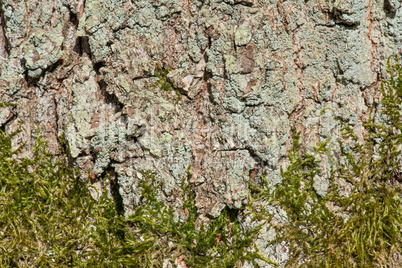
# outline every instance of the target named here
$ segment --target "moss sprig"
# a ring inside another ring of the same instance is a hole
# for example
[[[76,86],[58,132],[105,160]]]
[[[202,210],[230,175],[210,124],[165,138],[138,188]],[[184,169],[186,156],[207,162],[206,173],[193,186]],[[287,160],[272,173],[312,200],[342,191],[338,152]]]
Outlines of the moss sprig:
[[[157,64],[155,71],[155,77],[157,78],[157,82],[155,82],[152,86],[153,88],[157,87],[164,91],[175,91],[176,95],[177,96],[174,105],[175,107],[180,100],[181,98],[180,90],[174,89],[173,85],[168,79],[168,74],[174,69],[170,68],[164,68]]]

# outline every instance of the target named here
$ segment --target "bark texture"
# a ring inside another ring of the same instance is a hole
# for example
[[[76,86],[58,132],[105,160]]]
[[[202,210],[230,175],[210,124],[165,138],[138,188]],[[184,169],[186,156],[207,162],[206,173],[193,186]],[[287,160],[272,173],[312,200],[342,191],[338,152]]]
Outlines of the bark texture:
[[[290,145],[292,127],[300,131],[306,148],[320,139],[336,136],[338,126],[331,111],[356,127],[356,132],[363,131],[362,120],[376,100],[388,57],[402,52],[402,12],[400,0],[146,0],[2,0],[0,7],[0,101],[18,105],[0,107],[0,126],[8,132],[16,130],[22,121],[22,131],[14,139],[15,146],[24,142],[28,145],[23,153],[28,155],[36,133],[42,132],[54,154],[58,153],[59,137],[65,134],[75,164],[80,168],[83,178],[93,182],[107,172],[111,173],[117,182],[125,211],[129,213],[139,202],[138,180],[143,171],[152,170],[164,184],[162,199],[178,207],[182,204],[175,199],[176,190],[190,165],[200,213],[215,217],[226,207],[237,209],[248,201],[248,180],[257,180],[264,171],[272,186],[280,180],[280,166],[286,165],[286,155]],[[286,247],[278,245],[265,246],[275,234],[268,231],[260,234],[257,244],[268,259],[279,261],[286,260]],[[317,178],[316,191],[325,195],[325,179]],[[173,90],[163,90],[161,85],[171,85]],[[333,109],[321,113],[326,106]],[[278,211],[278,218],[285,217]]]

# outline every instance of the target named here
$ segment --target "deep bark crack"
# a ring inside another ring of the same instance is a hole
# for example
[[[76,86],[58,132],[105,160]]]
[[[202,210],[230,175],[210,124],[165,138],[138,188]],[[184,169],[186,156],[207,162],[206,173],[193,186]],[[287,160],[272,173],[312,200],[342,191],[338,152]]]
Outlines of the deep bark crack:
[[[10,53],[11,47],[10,41],[9,40],[6,35],[6,22],[5,22],[3,6],[0,3],[0,20],[1,34],[0,39],[1,37],[4,41],[4,50],[6,54],[5,57],[8,57]]]

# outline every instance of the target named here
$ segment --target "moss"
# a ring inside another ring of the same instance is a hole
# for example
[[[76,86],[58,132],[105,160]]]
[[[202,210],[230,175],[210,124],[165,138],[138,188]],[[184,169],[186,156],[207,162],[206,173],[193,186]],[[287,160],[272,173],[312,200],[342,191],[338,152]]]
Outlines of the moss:
[[[174,104],[176,106],[179,101],[180,101],[181,97],[179,90],[175,90],[173,87],[172,83],[168,80],[167,75],[174,69],[168,68],[162,68],[158,63],[155,70],[155,77],[157,78],[157,82],[152,85],[153,89],[155,87],[159,87],[161,90],[166,91],[175,91],[176,93],[176,100]]]
[[[56,267],[65,266],[84,267],[93,263],[100,263],[113,268],[117,262],[116,254],[109,255],[114,251],[119,251],[122,246],[122,240],[117,236],[119,229],[119,222],[114,204],[107,197],[106,191],[98,201],[92,199],[87,186],[75,178],[76,171],[69,165],[67,156],[57,158],[46,152],[46,143],[41,137],[37,137],[32,157],[18,160],[13,157],[22,147],[14,151],[11,150],[11,140],[18,132],[7,135],[0,131],[0,242],[0,267]]]
[[[383,100],[377,110],[372,109],[370,119],[364,125],[367,131],[361,143],[350,125],[338,119],[342,126],[342,135],[339,140],[340,156],[329,176],[330,187],[326,196],[318,196],[313,188],[314,176],[322,176],[318,155],[325,155],[337,160],[334,148],[326,142],[319,143],[312,154],[302,151],[299,143],[300,133],[295,133],[293,140],[293,148],[289,155],[290,164],[286,170],[280,170],[283,178],[274,191],[264,187],[258,188],[257,198],[265,200],[286,210],[288,217],[288,222],[280,226],[276,226],[279,235],[276,241],[287,242],[290,249],[290,257],[286,267],[374,267],[391,266],[400,267],[402,260],[394,259],[402,250],[402,189],[401,185],[402,111],[402,68],[396,58],[395,63],[388,68],[391,78],[384,82],[382,89]],[[344,180],[352,186],[350,195],[343,194],[337,181]]]
[[[12,103],[0,103],[0,107],[15,106],[13,107],[18,106],[16,104]]]
[[[252,262],[259,257],[258,252],[249,248],[259,228],[244,231],[237,218],[237,211],[226,209],[217,219],[211,219],[208,225],[195,226],[199,216],[195,204],[195,196],[192,186],[188,182],[189,172],[183,180],[182,189],[183,209],[187,217],[182,221],[174,221],[174,210],[156,198],[160,184],[156,184],[155,177],[149,172],[144,174],[144,178],[140,183],[142,190],[141,204],[133,214],[126,218],[119,214],[115,203],[109,199],[106,189],[101,193],[98,201],[92,198],[89,191],[91,187],[76,179],[78,171],[71,167],[68,144],[64,144],[64,137],[60,137],[62,155],[57,158],[46,152],[46,142],[38,135],[32,157],[19,160],[12,158],[23,146],[12,152],[11,141],[18,132],[7,135],[0,130],[0,267],[9,267],[161,267],[166,259],[173,261],[180,259],[189,267],[234,267],[238,261],[248,260]],[[104,190],[107,186],[109,178],[105,177]]]
[[[257,233],[259,229],[257,228],[246,231],[241,227],[237,217],[237,211],[228,209],[225,209],[219,217],[215,219],[211,219],[208,226],[202,223],[197,227],[198,217],[197,209],[195,205],[195,194],[191,186],[188,182],[187,178],[183,180],[182,187],[183,210],[186,215],[186,220],[175,222],[173,215],[173,210],[156,199],[156,194],[155,189],[159,188],[160,184],[155,184],[155,177],[150,173],[145,173],[145,179],[140,183],[143,189],[142,194],[142,206],[137,209],[126,221],[131,224],[133,230],[141,236],[143,240],[150,241],[150,256],[148,261],[157,267],[161,266],[164,257],[170,258],[172,262],[178,258],[182,259],[186,264],[187,267],[231,267],[235,266],[237,262],[248,260],[253,263],[255,259],[260,257],[257,252],[253,250],[249,251],[247,250],[251,245],[254,237]],[[191,177],[190,172],[187,177]],[[132,241],[138,241],[138,238]]]
[[[91,198],[89,185],[76,179],[78,171],[72,168],[68,145],[60,138],[62,155],[55,157],[46,151],[46,143],[39,135],[31,158],[16,159],[15,156],[24,146],[12,151],[11,141],[18,131],[7,135],[0,129],[0,267],[161,267],[165,260],[184,262],[187,267],[233,267],[246,260],[257,268],[256,258],[267,261],[251,246],[262,225],[247,230],[240,225],[238,214],[255,214],[255,219],[263,223],[270,223],[271,215],[261,207],[255,208],[253,201],[265,201],[276,206],[280,206],[287,212],[288,220],[284,225],[275,225],[278,235],[275,242],[286,242],[290,249],[289,267],[354,267],[401,266],[401,260],[392,259],[402,252],[402,189],[401,185],[402,175],[401,159],[402,139],[402,68],[397,60],[388,69],[391,78],[385,81],[382,87],[383,100],[380,105],[371,111],[371,116],[365,124],[364,142],[360,142],[350,125],[338,119],[342,126],[342,136],[339,140],[340,158],[327,141],[318,143],[313,153],[304,152],[299,145],[300,133],[295,132],[287,170],[280,170],[283,178],[275,189],[269,189],[263,177],[261,187],[254,186],[256,193],[251,196],[249,205],[239,210],[224,209],[220,216],[205,223],[201,222],[195,204],[195,192],[189,181],[191,175],[188,171],[181,185],[184,219],[176,222],[173,209],[157,199],[160,187],[151,171],[144,174],[144,178],[140,183],[142,191],[141,205],[127,218],[119,214],[115,202],[108,197],[108,176],[104,178],[104,189],[97,201]],[[323,154],[335,161],[329,176],[329,187],[326,196],[317,195],[313,187],[314,177],[322,176],[321,164],[317,159]],[[164,90],[174,90],[167,80],[168,70],[158,68],[156,74],[159,79],[157,85]],[[351,184],[351,192],[346,196],[338,184],[339,179]],[[15,104],[0,104],[1,107]]]

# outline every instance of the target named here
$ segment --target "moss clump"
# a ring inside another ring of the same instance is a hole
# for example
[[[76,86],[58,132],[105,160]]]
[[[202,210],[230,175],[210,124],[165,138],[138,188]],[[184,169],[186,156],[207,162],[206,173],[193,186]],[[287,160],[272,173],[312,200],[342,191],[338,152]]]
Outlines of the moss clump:
[[[366,131],[364,142],[360,142],[349,125],[341,121],[342,135],[339,140],[340,156],[336,165],[330,172],[328,194],[324,197],[317,195],[313,188],[313,178],[321,175],[320,163],[315,157],[321,154],[332,155],[333,160],[337,158],[328,143],[324,142],[317,145],[313,154],[302,152],[299,143],[300,133],[294,134],[294,144],[289,156],[290,164],[286,170],[281,170],[283,179],[272,192],[265,188],[261,188],[258,197],[267,200],[273,204],[278,204],[285,209],[288,215],[288,222],[283,226],[277,226],[279,236],[276,241],[286,241],[290,249],[290,257],[287,267],[381,267],[385,266],[398,267],[402,265],[401,255],[402,249],[402,189],[401,184],[402,114],[402,68],[396,58],[396,63],[388,68],[391,78],[384,82],[382,89],[383,99],[376,112],[372,109],[372,115],[365,125]],[[351,185],[351,194],[343,194],[338,183],[341,179]]]
[[[248,259],[251,263],[255,263],[255,259],[260,257],[256,251],[250,252],[246,250],[251,246],[254,236],[258,233],[258,228],[253,229],[246,231],[242,229],[237,218],[236,211],[225,209],[219,217],[215,219],[211,219],[208,226],[201,223],[197,228],[196,223],[198,218],[197,209],[195,205],[195,195],[190,184],[187,180],[183,180],[182,189],[183,193],[182,197],[184,202],[183,209],[187,218],[183,221],[175,221],[173,215],[173,210],[157,200],[155,190],[161,185],[156,185],[154,177],[151,173],[144,174],[147,179],[141,182],[143,199],[142,206],[135,211],[126,221],[142,240],[149,241],[149,256],[147,262],[151,264],[145,267],[161,267],[164,258],[168,258],[173,261],[178,258],[185,262],[187,267],[234,267],[237,263]],[[138,238],[133,241],[138,241]]]
[[[242,229],[234,212],[226,209],[217,219],[211,219],[208,226],[202,224],[197,229],[196,222],[198,216],[195,204],[195,194],[185,178],[182,187],[183,208],[187,219],[178,222],[174,220],[174,211],[156,198],[160,184],[156,184],[154,176],[150,173],[144,173],[144,179],[140,183],[142,190],[142,203],[133,214],[127,218],[118,214],[116,205],[109,198],[105,189],[96,201],[90,195],[90,187],[76,179],[76,171],[68,164],[66,151],[58,159],[46,152],[46,143],[38,136],[32,157],[18,160],[12,157],[22,148],[12,151],[11,140],[18,132],[7,135],[0,129],[0,267],[9,267],[162,267],[164,261],[169,260],[173,262],[178,259],[189,267],[234,267],[238,261],[248,260],[252,263],[259,253],[247,251],[259,229],[246,231]],[[108,178],[105,178],[104,190],[107,186]]]
[[[166,91],[175,91],[176,93],[176,100],[174,104],[176,106],[179,101],[180,101],[181,97],[179,90],[175,90],[171,82],[169,82],[167,77],[169,73],[174,69],[170,68],[162,68],[158,63],[155,70],[155,77],[157,78],[157,82],[152,85],[153,89],[155,87],[159,87],[161,90]]]
[[[114,204],[107,198],[106,191],[97,201],[92,199],[87,186],[83,183],[75,179],[74,170],[68,165],[66,157],[56,158],[46,152],[46,143],[38,136],[32,157],[17,160],[12,157],[23,147],[13,151],[11,145],[11,140],[18,132],[7,135],[0,129],[0,267],[54,267],[67,266],[82,267],[101,263],[111,268],[118,261],[116,252],[120,251],[122,243],[118,236],[120,227]]]
[[[167,76],[173,69],[169,68],[162,68],[158,63],[155,70],[155,77],[157,78],[157,82],[153,84],[153,87],[157,87],[156,86],[165,91],[170,91],[174,90],[174,89],[171,83],[168,81]]]

